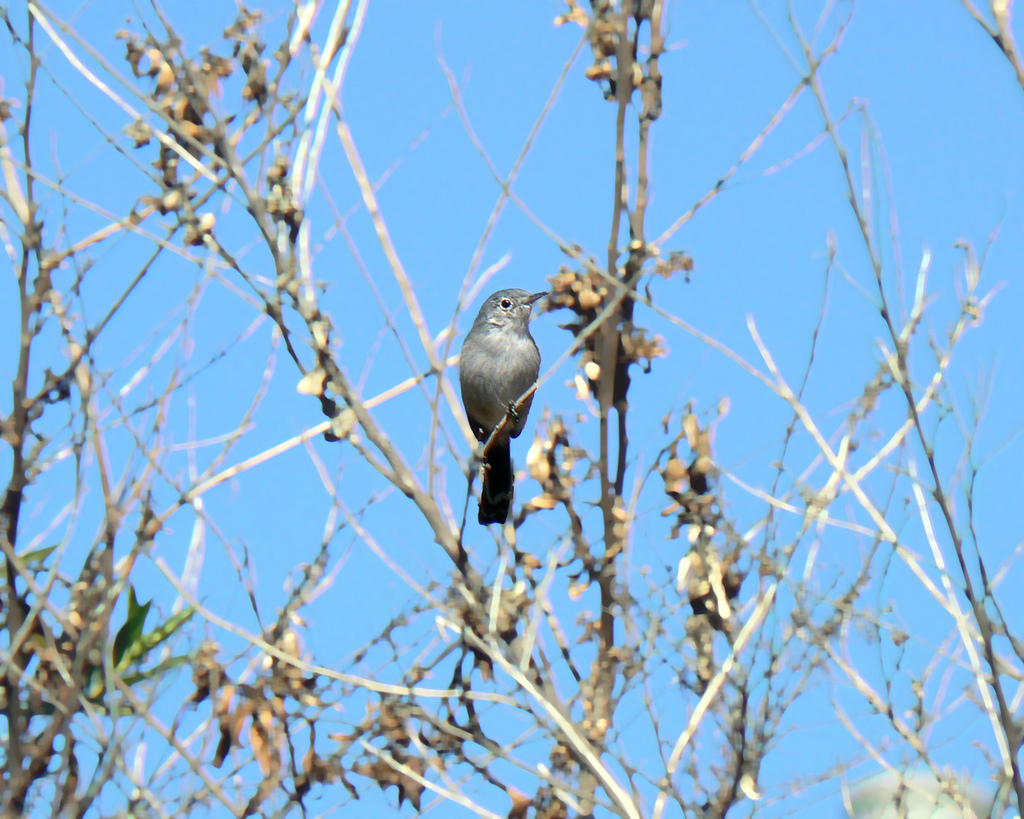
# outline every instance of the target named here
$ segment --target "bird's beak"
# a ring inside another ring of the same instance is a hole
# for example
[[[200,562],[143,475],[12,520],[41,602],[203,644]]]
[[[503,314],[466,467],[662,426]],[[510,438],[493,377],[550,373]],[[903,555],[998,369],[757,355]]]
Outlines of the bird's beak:
[[[527,297],[523,302],[528,305],[532,305],[540,299],[547,295],[547,292],[542,292],[538,293],[535,293]]]

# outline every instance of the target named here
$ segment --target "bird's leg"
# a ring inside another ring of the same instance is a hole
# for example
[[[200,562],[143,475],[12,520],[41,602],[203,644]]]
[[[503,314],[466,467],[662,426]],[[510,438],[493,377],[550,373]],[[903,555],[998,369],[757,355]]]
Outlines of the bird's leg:
[[[512,422],[514,427],[518,423],[519,419],[518,412],[516,406],[516,402],[510,402],[507,409],[507,416]]]

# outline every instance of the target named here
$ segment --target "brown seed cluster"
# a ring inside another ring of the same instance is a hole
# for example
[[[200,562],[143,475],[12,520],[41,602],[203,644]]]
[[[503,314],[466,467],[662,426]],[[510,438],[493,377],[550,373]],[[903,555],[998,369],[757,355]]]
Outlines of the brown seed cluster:
[[[665,466],[659,469],[670,503],[662,512],[663,516],[675,515],[670,537],[677,538],[684,532],[690,549],[680,560],[677,583],[680,593],[685,593],[692,610],[687,622],[687,639],[694,651],[693,668],[700,689],[711,680],[717,669],[714,652],[716,632],[732,632],[733,613],[732,603],[738,596],[747,573],[738,563],[747,552],[746,545],[722,514],[721,503],[715,488],[717,473],[713,458],[714,435],[718,425],[728,414],[728,401],[724,400],[718,406],[716,416],[703,427],[695,413],[684,411],[676,439],[662,452],[668,456]]]
[[[583,336],[579,364],[582,374],[577,380],[579,397],[583,398],[588,390],[595,391],[601,375],[600,356],[596,321],[616,291],[616,286],[592,263],[587,263],[578,271],[562,265],[558,274],[548,279],[552,289],[543,306],[544,310],[567,309],[575,314],[575,319],[560,326],[578,336]],[[645,372],[650,372],[651,362],[656,358],[666,356],[669,351],[660,335],[649,337],[645,328],[637,327],[630,318],[622,318],[617,365],[639,364]],[[631,310],[623,313],[632,314]]]
[[[231,53],[225,57],[203,48],[196,59],[185,52],[182,42],[171,33],[163,40],[122,30],[116,36],[125,43],[125,59],[137,79],[150,81],[150,122],[138,119],[123,130],[139,150],[157,137],[160,141],[158,159],[152,163],[163,191],[157,196],[141,196],[142,216],[154,210],[179,216],[185,246],[200,246],[212,241],[216,218],[212,212],[199,212],[210,196],[195,187],[204,177],[218,189],[232,179],[240,183],[255,218],[285,232],[294,245],[302,215],[291,189],[289,152],[284,149],[265,171],[266,199],[260,197],[259,186],[252,186],[243,168],[248,160],[235,154],[256,125],[269,119],[270,138],[276,137],[295,114],[300,104],[293,94],[278,94],[277,82],[268,73],[273,62],[263,57],[266,46],[260,36],[261,13],[241,8],[235,21],[223,33]],[[221,116],[217,111],[234,107],[219,101],[227,94],[238,94],[248,105],[234,106],[248,111],[240,121],[235,114]],[[282,70],[289,58],[286,48],[275,53]],[[166,128],[166,137],[154,131],[154,119]],[[237,72],[243,76],[242,84],[228,82]],[[132,218],[139,218],[138,205]]]
[[[527,464],[531,477],[541,485],[542,493],[528,501],[526,506],[531,509],[553,509],[560,503],[569,502],[573,490],[579,479],[571,473],[578,463],[587,459],[585,450],[570,445],[567,429],[561,416],[546,416],[538,426],[536,435],[527,455]]]
[[[630,49],[628,70],[631,87],[640,91],[642,103],[640,114],[641,120],[648,122],[656,120],[662,112],[662,77],[657,63],[663,49],[660,31],[660,4],[647,0],[633,0],[628,18],[623,19],[620,4],[614,4],[609,0],[590,0],[592,15],[588,15],[576,0],[566,0],[567,12],[555,18],[555,25],[574,23],[586,29],[593,56],[593,63],[585,69],[585,76],[600,85],[605,99],[616,100],[619,80],[618,71],[618,50],[621,44],[623,31],[627,31],[631,21],[636,32],[630,32],[626,46]],[[637,62],[628,42],[639,38],[638,34],[645,21],[650,25],[651,41],[648,58],[643,62]]]

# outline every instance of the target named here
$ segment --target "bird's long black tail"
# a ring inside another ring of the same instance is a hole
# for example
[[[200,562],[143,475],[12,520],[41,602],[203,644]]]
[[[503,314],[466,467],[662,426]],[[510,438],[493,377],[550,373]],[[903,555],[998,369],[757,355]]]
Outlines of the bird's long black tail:
[[[481,497],[477,519],[482,526],[494,523],[504,524],[508,516],[513,496],[514,477],[510,452],[510,442],[507,440],[494,442],[486,455]]]

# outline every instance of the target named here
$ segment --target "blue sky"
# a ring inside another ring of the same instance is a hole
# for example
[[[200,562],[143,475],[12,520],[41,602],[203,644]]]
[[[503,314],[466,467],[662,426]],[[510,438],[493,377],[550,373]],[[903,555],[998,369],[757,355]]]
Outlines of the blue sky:
[[[1024,251],[1023,94],[1005,58],[958,2],[857,3],[840,48],[820,72],[830,106],[850,155],[859,196],[869,184],[887,292],[895,304],[901,274],[910,294],[926,248],[931,260],[929,316],[915,338],[914,370],[930,377],[929,333],[941,342],[955,318],[965,239],[986,255],[980,291],[1002,288],[956,351],[947,381],[959,412],[970,418],[972,398],[989,390],[973,460],[985,460],[973,497],[978,537],[990,567],[1009,562],[1003,604],[1017,616],[1024,506],[1019,501],[1024,362],[1020,260]],[[474,130],[502,175],[508,173],[582,33],[576,25],[552,26],[564,6],[549,1],[478,3],[373,0],[342,90],[345,114],[371,180],[398,163],[378,192],[382,212],[434,336],[451,321],[459,291],[500,190],[455,113],[437,50],[458,80]],[[806,89],[762,146],[710,203],[662,246],[691,254],[697,266],[690,280],[651,281],[654,302],[765,370],[747,325],[751,318],[789,384],[800,384],[824,294],[825,310],[804,402],[827,436],[836,432],[877,369],[885,328],[870,297],[873,280],[835,150],[822,136],[822,112]],[[648,238],[658,236],[726,174],[801,81],[802,56],[783,3],[696,3],[673,2],[667,16],[663,116],[654,124]],[[164,253],[98,343],[97,360],[116,393],[158,349],[167,331],[153,333],[194,287],[203,287],[184,341],[156,364],[129,404],[161,390],[174,361],[199,374],[171,400],[168,443],[212,438],[235,429],[264,377],[273,342],[270,324],[220,281],[205,280],[201,248],[192,259]],[[744,370],[679,327],[638,306],[637,323],[664,337],[670,352],[645,376],[635,369],[630,398],[630,486],[678,431],[679,413],[690,400],[702,414],[727,397],[731,410],[717,431],[715,457],[725,470],[756,487],[770,487],[791,408]],[[539,220],[604,262],[612,208],[615,109],[582,74],[591,59],[584,45],[513,186]],[[287,576],[318,552],[331,502],[305,449],[300,446],[210,492],[203,501],[233,551],[248,554],[265,623],[287,598]],[[155,148],[134,152],[120,131],[130,120],[46,45],[34,140],[41,171],[114,213],[124,213],[139,196],[156,192],[144,174]],[[340,359],[368,398],[412,375],[319,189],[309,204],[315,277],[329,284],[323,302],[341,339]],[[348,667],[347,658],[417,597],[347,529],[334,538],[330,562],[344,561],[332,589],[305,609],[304,645],[322,666]],[[781,727],[779,750],[762,767],[763,814],[813,816],[840,807],[835,783],[785,802],[777,783],[864,755],[835,717],[836,701],[876,730],[863,702],[848,689],[824,687]],[[313,443],[347,504],[396,560],[420,582],[445,579],[451,566],[410,503],[395,491],[369,506],[385,489],[350,447]],[[506,286],[540,291],[568,258],[526,215],[508,203],[481,259],[480,270],[511,256],[481,295]],[[879,616],[913,634],[906,661],[921,668],[953,626],[897,560],[887,575],[876,575],[870,593]],[[235,464],[320,423],[317,403],[295,392],[298,373],[278,345],[276,365],[250,432],[226,459]],[[150,241],[129,236],[95,249],[80,308],[91,325],[152,251]],[[259,629],[224,545],[208,531],[199,595],[210,609],[250,630]],[[666,539],[665,499],[656,476],[640,495],[630,564],[675,569],[684,542]],[[547,411],[565,413],[582,445],[594,445],[597,423],[576,398],[570,361],[543,384],[513,456],[522,467],[535,425]],[[139,29],[132,6],[63,4],[53,9],[127,77],[116,28]],[[994,749],[988,722],[967,707],[952,711],[935,734],[936,758],[961,770],[988,775],[966,735]],[[415,389],[374,410],[409,462],[422,465],[430,407]],[[412,325],[363,207],[345,222],[366,268],[414,349]],[[190,53],[215,43],[236,12],[230,3],[166,8]],[[237,200],[218,211],[218,236],[255,276],[274,275]],[[857,566],[866,542],[831,530],[821,544],[815,578],[825,598],[832,582]],[[21,538],[27,542],[68,500],[68,461],[34,487]],[[359,190],[332,130],[319,167],[322,182],[341,213],[360,203]],[[0,288],[0,376],[6,385],[16,367],[13,277]],[[572,341],[559,313],[542,315],[532,324],[546,370]],[[541,559],[560,543],[564,514],[533,517],[518,537]],[[180,574],[195,520],[181,511],[154,553]],[[96,529],[99,485],[94,465],[86,474],[91,497],[69,541],[68,561],[86,549]],[[764,504],[726,480],[727,511],[742,532],[765,514]],[[175,595],[152,561],[142,561],[133,576],[141,594],[169,610]],[[937,457],[949,479],[963,451],[953,418],[939,425]],[[0,48],[5,97],[22,94],[23,52]],[[912,510],[894,510],[891,522],[917,554],[929,554]],[[451,453],[439,453],[445,486],[460,513],[465,482]],[[470,525],[466,545],[493,576],[494,537]],[[787,470],[799,475],[817,452],[807,434],[797,434],[787,455]],[[80,238],[107,220],[68,202],[68,233]],[[891,432],[906,414],[891,390],[872,425]],[[51,81],[50,73],[127,151],[118,154]],[[865,643],[856,649],[872,681],[892,657]],[[267,41],[276,46],[287,10],[264,5]],[[46,193],[47,239],[59,243],[60,198]],[[823,2],[790,3],[804,31],[812,31]],[[167,473],[187,480],[187,450],[167,456]],[[126,457],[130,441],[117,429],[111,431],[111,460]],[[821,36],[825,43],[850,5],[837,3]],[[454,353],[483,296],[457,321]],[[832,513],[865,521],[844,495]],[[866,435],[854,460],[868,458],[879,440]],[[527,478],[516,494],[521,502],[540,490]],[[219,449],[201,447],[194,456],[202,468]],[[330,17],[325,10],[312,30],[321,42]],[[826,274],[831,233],[839,263]],[[646,738],[628,750],[633,758],[649,753]],[[576,616],[556,584],[559,611]],[[176,494],[164,484],[155,494],[166,505]],[[55,337],[49,352],[56,367],[63,358]],[[627,156],[635,156],[635,128],[629,129]],[[413,349],[418,372],[426,368],[426,355]],[[893,215],[898,219],[898,250],[890,236]],[[9,412],[9,391],[1,390],[0,411]],[[803,569],[806,540],[792,564]],[[967,683],[955,674],[953,700]],[[872,492],[889,486],[880,474]],[[458,437],[450,413],[442,421]],[[668,436],[659,425],[671,413]]]

